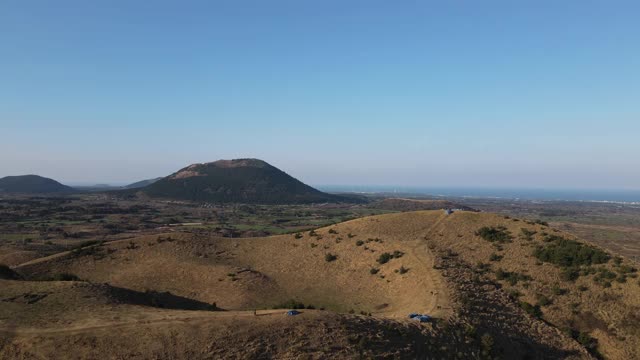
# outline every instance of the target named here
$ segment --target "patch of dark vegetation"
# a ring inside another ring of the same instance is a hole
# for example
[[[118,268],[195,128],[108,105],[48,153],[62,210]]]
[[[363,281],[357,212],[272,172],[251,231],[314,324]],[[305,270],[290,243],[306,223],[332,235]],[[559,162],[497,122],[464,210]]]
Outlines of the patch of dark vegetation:
[[[513,272],[505,271],[502,269],[498,269],[495,273],[496,279],[499,280],[504,280],[508,282],[512,286],[516,284],[520,281],[531,281],[532,279],[530,276],[516,272]]]
[[[611,281],[615,279],[616,279],[617,275],[616,273],[605,268],[598,268],[596,274],[593,278],[594,282],[599,285],[606,288],[611,287]]]
[[[26,278],[31,281],[84,281],[76,275],[71,273],[65,272],[54,274],[52,275],[48,274],[42,275],[37,275]]]
[[[170,242],[172,242],[176,240],[170,236],[165,237],[161,236],[158,236],[158,238],[156,240],[157,243]]]
[[[485,226],[476,231],[475,235],[480,237],[487,241],[491,242],[500,243],[500,244],[512,242],[512,236],[510,232],[506,228],[502,226],[496,227],[491,227]]]
[[[519,306],[526,312],[530,315],[534,317],[539,319],[542,318],[542,310],[541,310],[539,305],[533,305],[529,303],[524,301],[519,301]]]
[[[11,280],[18,280],[22,278],[20,275],[8,266],[4,264],[0,264],[0,279]]]
[[[380,264],[384,264],[395,258],[399,258],[403,256],[405,254],[402,252],[397,250],[392,253],[385,252],[380,255],[376,261]]]
[[[403,266],[401,266],[398,270],[399,274],[405,274],[410,270],[408,269]]]
[[[325,261],[328,262],[332,262],[336,260],[337,260],[338,256],[330,253],[327,253],[325,256]]]
[[[362,246],[364,243],[365,242],[361,240],[357,240],[359,241],[356,241],[356,246]]]
[[[489,260],[495,262],[499,261],[503,259],[503,256],[501,255],[495,254],[497,253],[492,253],[490,256]]]
[[[378,273],[379,271],[379,269],[377,268],[371,268],[370,270],[370,274],[374,275]]]
[[[555,284],[556,285],[552,286],[551,290],[554,295],[559,296],[564,295],[568,293],[568,290],[560,287],[559,285]]]
[[[525,228],[521,228],[521,234],[524,239],[528,241],[530,241],[534,240],[534,235],[538,232]]]
[[[540,306],[541,307],[547,306],[552,304],[552,300],[546,296],[542,294],[537,294],[536,297],[537,301],[536,305]]]
[[[303,309],[307,308],[312,309],[316,308],[312,305],[309,305],[305,306],[305,304],[299,301],[292,299],[291,299],[281,303],[274,306],[273,305],[273,309]]]
[[[582,265],[602,264],[609,261],[610,255],[603,251],[594,247],[589,246],[574,240],[567,239],[556,235],[553,235],[547,238],[552,238],[547,245],[537,247],[532,255],[544,262],[548,262],[565,268],[581,266]]]
[[[566,334],[574,339],[587,349],[589,353],[599,359],[603,358],[601,354],[598,352],[597,348],[598,344],[597,339],[593,338],[589,333],[576,330],[576,329],[567,328],[563,330]]]

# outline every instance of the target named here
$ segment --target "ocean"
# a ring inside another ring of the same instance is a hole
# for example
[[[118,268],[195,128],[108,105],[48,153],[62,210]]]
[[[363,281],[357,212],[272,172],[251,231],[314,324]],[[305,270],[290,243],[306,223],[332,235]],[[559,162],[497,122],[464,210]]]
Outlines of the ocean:
[[[506,199],[576,201],[607,202],[632,203],[640,203],[640,190],[612,189],[593,190],[589,189],[553,189],[499,188],[455,188],[433,187],[411,187],[377,186],[330,185],[316,187],[322,190],[329,192],[379,193],[396,193],[406,195],[411,194],[450,197],[465,197]]]

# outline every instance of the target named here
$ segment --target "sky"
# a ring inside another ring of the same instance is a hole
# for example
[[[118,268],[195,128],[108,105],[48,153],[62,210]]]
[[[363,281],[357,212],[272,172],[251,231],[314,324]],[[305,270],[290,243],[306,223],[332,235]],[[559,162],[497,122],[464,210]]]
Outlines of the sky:
[[[272,0],[268,1],[0,0],[0,176],[34,173],[69,184],[124,183],[166,175],[192,163],[247,157],[260,158],[312,185],[358,185],[640,189],[640,3],[636,1],[545,0],[527,1],[396,1]]]

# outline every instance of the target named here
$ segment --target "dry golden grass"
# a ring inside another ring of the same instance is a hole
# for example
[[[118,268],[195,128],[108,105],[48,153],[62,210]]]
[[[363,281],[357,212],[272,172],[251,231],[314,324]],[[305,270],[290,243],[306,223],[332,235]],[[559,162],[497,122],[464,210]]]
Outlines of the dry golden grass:
[[[520,300],[535,303],[543,294],[553,301],[542,308],[544,320],[560,329],[569,326],[597,337],[600,353],[611,359],[638,359],[639,336],[636,325],[627,320],[640,317],[640,286],[635,278],[603,290],[588,277],[581,277],[575,282],[562,281],[560,268],[551,264],[540,264],[532,254],[535,245],[542,244],[542,232],[570,237],[542,226],[484,213],[458,212],[448,216],[441,211],[422,211],[367,217],[304,233],[260,238],[208,238],[176,233],[113,242],[77,253],[66,253],[27,262],[17,267],[19,272],[32,277],[68,272],[90,281],[143,292],[147,290],[168,291],[175,295],[206,303],[214,303],[230,312],[198,312],[182,310],[140,309],[138,305],[125,303],[117,305],[97,297],[94,303],[83,297],[96,291],[75,283],[7,281],[0,295],[48,292],[54,294],[38,303],[42,312],[32,312],[26,304],[15,304],[2,314],[2,326],[11,325],[18,337],[10,342],[18,349],[47,352],[52,350],[57,338],[25,331],[30,327],[42,326],[60,330],[91,327],[91,340],[79,335],[73,339],[142,349],[147,343],[144,359],[165,352],[161,359],[189,352],[184,343],[203,341],[201,336],[188,337],[197,329],[219,343],[210,345],[207,353],[200,342],[197,350],[213,356],[222,348],[242,358],[249,351],[259,352],[258,342],[251,340],[260,336],[271,339],[286,329],[294,336],[306,337],[305,329],[322,318],[330,319],[323,325],[347,336],[343,315],[310,310],[293,325],[281,316],[249,317],[243,311],[269,308],[291,299],[337,312],[372,312],[371,324],[405,318],[410,311],[428,313],[442,319],[454,319],[461,305],[452,283],[458,279],[445,276],[435,265],[448,261],[436,255],[448,252],[463,264],[490,263],[493,271],[499,268],[528,275],[532,280],[510,285],[502,280],[503,291],[516,290],[522,294]],[[513,242],[502,244],[502,251],[474,234],[481,226],[505,226],[514,236]],[[542,322],[537,322],[535,332],[555,335],[559,340],[550,342],[566,351],[578,348],[577,343]],[[353,354],[354,348],[326,334],[311,337],[308,346],[325,347],[333,341],[337,343],[336,354]],[[139,346],[108,331],[113,326],[127,327],[127,336],[139,336],[145,339]],[[375,261],[382,254],[397,251],[404,254],[384,264]],[[537,231],[532,241],[519,237],[521,227]],[[173,348],[161,348],[158,341],[165,338],[180,344]],[[29,346],[30,337],[36,337],[43,343],[38,349]],[[246,351],[232,349],[230,342],[242,349],[243,342],[249,344]],[[55,302],[56,296],[70,296],[73,300]],[[501,255],[500,261],[488,261],[493,253]],[[495,326],[500,326],[501,313],[495,315]],[[557,287],[567,290],[567,294],[557,295]],[[326,254],[336,255],[336,260],[327,261]],[[274,347],[283,346],[283,342],[274,340]],[[79,309],[65,313],[62,309]]]

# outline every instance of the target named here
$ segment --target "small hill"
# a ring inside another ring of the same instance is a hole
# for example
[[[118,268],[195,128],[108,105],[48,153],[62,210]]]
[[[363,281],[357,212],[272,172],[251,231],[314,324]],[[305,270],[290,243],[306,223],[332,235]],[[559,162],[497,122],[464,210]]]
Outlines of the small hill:
[[[23,193],[27,194],[36,193],[69,193],[74,191],[74,189],[68,186],[66,186],[52,179],[43,177],[36,175],[23,175],[21,176],[8,176],[0,179],[0,193]]]
[[[551,317],[551,309],[543,308],[543,315],[527,310],[509,290],[520,290],[520,301],[529,301],[537,294],[556,291],[552,280],[558,272],[545,266],[536,269],[530,257],[535,245],[544,242],[537,238],[498,242],[505,249],[495,250],[495,244],[482,238],[481,228],[503,226],[514,234],[521,227],[541,232],[541,225],[520,223],[495,215],[460,211],[447,216],[441,211],[423,211],[366,217],[302,233],[256,238],[216,238],[187,233],[141,236],[130,239],[98,244],[25,263],[13,269],[29,281],[69,273],[96,284],[104,284],[141,293],[149,291],[166,292],[203,304],[214,304],[225,311],[186,313],[182,310],[136,309],[127,304],[100,308],[101,304],[80,306],[86,313],[97,307],[103,311],[63,321],[53,318],[37,330],[20,325],[0,356],[17,353],[11,349],[48,355],[58,352],[80,354],[87,358],[103,355],[165,359],[174,358],[328,358],[321,355],[331,353],[336,358],[530,358],[593,359],[579,340],[596,338],[603,353],[615,359],[633,358],[636,341],[629,332],[634,328],[619,328],[617,334],[626,337],[627,343],[569,322],[568,327],[591,335],[576,336],[560,327],[573,316],[569,310],[561,317]],[[610,313],[617,322],[620,310],[634,311],[636,284],[630,280],[610,288],[623,297],[608,297]],[[590,288],[581,293],[575,284],[560,284],[567,292],[552,298],[554,305],[565,309],[575,296],[597,297],[598,290]],[[435,320],[424,325],[406,317],[413,312],[430,314]],[[31,296],[38,291],[20,287],[4,296],[0,285],[0,299],[14,299],[18,292]],[[34,307],[5,314],[12,324],[23,324],[12,319],[34,313]],[[478,261],[487,261],[492,251],[500,252],[502,262],[479,267]],[[300,316],[285,317],[284,309],[305,306]],[[516,273],[517,286],[502,284],[512,279]],[[606,352],[614,345],[613,341],[623,352]],[[517,267],[526,263],[530,270],[527,274]],[[605,308],[596,300],[588,308]],[[100,338],[99,344],[87,339]],[[52,303],[50,313],[57,314]]]
[[[158,178],[143,180],[124,186],[125,189],[133,189],[142,188],[152,184],[162,179],[162,177],[158,177]]]
[[[324,193],[305,184],[267,163],[257,159],[238,159],[234,160],[221,160],[208,163],[194,164],[184,168],[139,190],[148,196],[164,198],[206,202],[231,203],[285,204],[334,202],[353,202],[357,200],[346,197]]]

